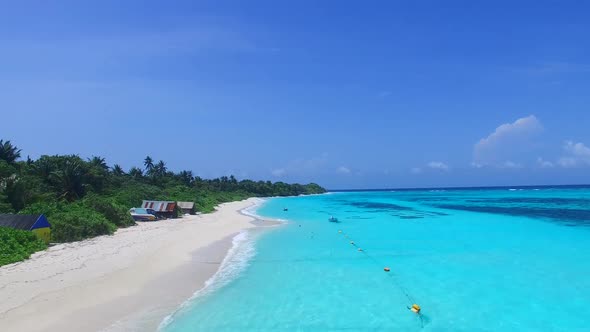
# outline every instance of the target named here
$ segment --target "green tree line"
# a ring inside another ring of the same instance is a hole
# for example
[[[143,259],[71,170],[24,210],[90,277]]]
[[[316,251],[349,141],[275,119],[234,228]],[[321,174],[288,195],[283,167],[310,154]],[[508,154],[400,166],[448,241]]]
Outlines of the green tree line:
[[[119,165],[108,166],[104,158],[95,156],[86,160],[77,155],[44,155],[35,160],[29,158],[21,161],[21,151],[9,141],[0,140],[0,213],[45,214],[52,225],[52,242],[69,242],[106,234],[111,234],[119,227],[127,227],[135,224],[128,212],[129,208],[139,206],[144,199],[180,201],[194,201],[197,210],[205,213],[213,211],[215,206],[221,203],[253,197],[285,196],[322,193],[326,190],[317,184],[289,184],[281,182],[238,180],[232,175],[213,179],[203,179],[194,175],[189,169],[178,172],[170,171],[163,160],[156,161],[147,156],[140,167],[133,167],[126,171]]]

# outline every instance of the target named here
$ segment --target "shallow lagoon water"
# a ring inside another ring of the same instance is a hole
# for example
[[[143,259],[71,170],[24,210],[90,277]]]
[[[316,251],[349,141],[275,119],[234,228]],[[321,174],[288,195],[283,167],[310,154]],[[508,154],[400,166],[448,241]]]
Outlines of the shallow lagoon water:
[[[327,331],[331,330],[360,331],[398,330],[407,331],[582,331],[590,328],[590,188],[546,188],[516,188],[436,191],[424,190],[332,193],[326,195],[269,199],[257,212],[260,216],[290,220],[286,224],[269,231],[251,233],[241,244],[250,254],[234,256],[227,264],[243,266],[238,273],[232,268],[232,280],[224,282],[190,301],[172,317],[162,331]],[[419,317],[406,308],[417,302],[423,309]],[[337,216],[339,223],[327,222],[331,215]],[[386,266],[392,270],[388,273],[382,270]]]

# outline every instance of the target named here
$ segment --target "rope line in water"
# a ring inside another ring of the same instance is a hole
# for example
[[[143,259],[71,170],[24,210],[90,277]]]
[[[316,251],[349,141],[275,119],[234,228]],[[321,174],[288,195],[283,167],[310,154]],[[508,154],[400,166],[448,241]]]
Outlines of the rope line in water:
[[[392,286],[396,286],[405,296],[409,300],[412,305],[417,303],[413,297],[409,293],[405,287],[403,287],[401,283],[396,280],[394,274],[390,272],[388,267],[384,267],[385,271],[392,281]],[[365,250],[360,247],[343,231],[339,230],[339,234],[340,233],[348,240],[350,240],[350,244],[354,247],[359,249],[358,251],[364,254],[368,258],[372,261],[378,266],[382,267],[387,265],[383,264]],[[424,328],[424,322],[422,314],[418,313],[418,317],[420,318],[421,327]]]
[[[329,257],[311,257],[289,258],[270,258],[266,259],[260,258],[252,258],[248,260],[249,262],[264,263],[293,263],[291,264],[300,263],[310,262],[329,261],[349,261],[366,259],[361,257],[353,258],[349,256],[335,256],[333,255]],[[380,255],[372,255],[372,257],[392,258],[401,257],[415,257],[420,255],[414,254],[384,254]],[[224,260],[196,260],[192,263],[205,264],[221,264]],[[243,261],[240,259],[230,259],[225,262],[232,263],[237,263]]]

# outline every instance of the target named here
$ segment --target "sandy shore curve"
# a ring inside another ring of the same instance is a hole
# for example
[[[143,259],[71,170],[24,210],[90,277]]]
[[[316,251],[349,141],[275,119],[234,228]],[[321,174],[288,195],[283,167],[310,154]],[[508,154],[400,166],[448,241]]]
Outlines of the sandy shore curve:
[[[113,236],[103,236],[83,241],[57,245],[36,254],[27,261],[0,267],[0,326],[7,331],[105,331],[156,330],[161,321],[200,288],[215,274],[224,258],[232,246],[232,238],[243,231],[260,226],[253,218],[240,211],[261,203],[260,199],[252,198],[247,200],[222,204],[215,213],[150,223],[141,223],[137,226],[118,230]]]

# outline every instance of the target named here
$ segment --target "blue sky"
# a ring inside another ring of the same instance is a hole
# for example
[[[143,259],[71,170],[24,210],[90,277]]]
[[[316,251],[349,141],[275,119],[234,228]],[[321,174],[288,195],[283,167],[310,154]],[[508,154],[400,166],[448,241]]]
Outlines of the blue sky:
[[[361,188],[590,183],[590,3],[581,1],[135,1],[3,1],[0,13],[0,108],[2,122],[0,138],[13,140],[27,155],[78,153],[84,157],[100,155],[127,168],[139,164],[146,155],[165,160],[171,170],[190,169],[205,178],[230,174],[245,178],[306,182],[314,181],[331,188]]]

